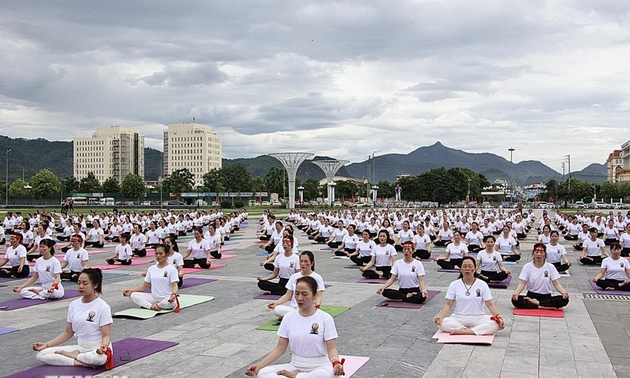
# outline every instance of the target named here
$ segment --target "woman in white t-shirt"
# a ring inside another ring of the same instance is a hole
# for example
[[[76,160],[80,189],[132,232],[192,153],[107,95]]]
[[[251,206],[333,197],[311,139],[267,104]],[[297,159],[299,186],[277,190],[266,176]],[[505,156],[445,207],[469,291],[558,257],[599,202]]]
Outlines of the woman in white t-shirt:
[[[87,240],[85,242],[85,247],[102,248],[104,245],[104,232],[100,225],[100,220],[93,220],[93,226],[88,232],[86,236]]]
[[[38,299],[42,300],[53,299],[58,299],[63,297],[65,293],[63,286],[61,284],[61,275],[62,271],[60,262],[54,255],[54,241],[50,239],[43,239],[40,243],[39,249],[42,256],[36,260],[33,276],[27,280],[23,285],[13,287],[13,291],[20,294],[21,297],[27,299]],[[41,287],[28,287],[34,283],[39,279]]]
[[[367,264],[371,259],[371,255],[372,251],[376,245],[374,241],[370,239],[370,233],[367,229],[362,232],[362,238],[357,244],[355,252],[349,255],[350,259],[357,265],[361,267]]]
[[[357,244],[359,243],[359,239],[355,232],[355,226],[351,224],[347,228],[347,232],[344,236],[341,245],[333,251],[336,256],[344,256],[348,257],[356,252]]]
[[[467,246],[469,253],[477,253],[484,248],[483,243],[484,236],[478,228],[478,222],[473,222],[471,226],[471,231],[469,231],[465,234],[465,238]]]
[[[115,247],[115,255],[105,260],[109,265],[131,265],[133,255],[131,246],[127,243],[130,237],[128,233],[124,232],[119,236],[120,244]],[[66,252],[69,253],[70,251]]]
[[[123,291],[123,295],[130,298],[136,304],[144,308],[157,311],[174,309],[177,305],[178,285],[179,278],[177,269],[168,263],[167,256],[166,245],[158,245],[155,250],[155,257],[157,264],[149,267],[145,276],[142,284],[133,289],[127,289]],[[144,291],[150,287],[151,293],[144,293]]]
[[[394,246],[397,252],[403,252],[403,244],[407,242],[412,240],[414,236],[414,232],[410,228],[410,222],[406,220],[402,222],[402,230],[399,231],[395,237],[395,242]]]
[[[428,295],[423,277],[426,274],[422,263],[413,257],[414,245],[413,241],[408,241],[403,244],[403,250],[404,258],[395,262],[391,271],[391,276],[385,284],[377,290],[377,294],[381,294],[385,297],[391,300],[414,303],[422,303],[427,299]],[[399,290],[388,289],[395,281],[398,281]]]
[[[535,243],[533,250],[533,261],[525,264],[519,276],[520,281],[516,290],[512,296],[512,302],[515,307],[520,308],[532,309],[543,308],[560,308],[567,305],[569,301],[569,293],[565,291],[559,281],[560,276],[554,265],[546,262],[546,246],[542,243]],[[552,296],[552,285],[561,295]],[[525,288],[527,288],[527,295],[520,295]]]
[[[604,230],[603,233],[604,239],[604,243],[608,246],[619,242],[620,233],[619,232],[615,227],[615,223],[613,219],[610,219],[607,226]]]
[[[422,224],[418,224],[416,229],[417,231],[412,240],[415,246],[415,250],[412,256],[417,259],[430,259],[432,251],[431,246],[431,239],[429,235],[425,234],[425,228]]]
[[[462,259],[460,278],[450,284],[446,294],[446,302],[438,315],[434,317],[434,321],[441,331],[456,335],[485,335],[494,334],[505,327],[504,321],[498,312],[493,300],[487,283],[475,277],[476,263],[473,257],[467,256]],[[452,316],[446,317],[454,304],[455,308]],[[492,317],[485,314],[484,304],[491,313]]]
[[[460,269],[463,258],[468,255],[468,250],[466,246],[461,242],[461,235],[459,231],[455,231],[453,234],[453,242],[447,245],[445,255],[437,257],[433,260],[439,265],[441,269]]]
[[[567,255],[566,249],[563,245],[559,244],[559,232],[555,230],[550,233],[551,238],[551,242],[546,246],[546,261],[554,265],[560,274],[564,273],[571,267],[572,263],[568,260]]]
[[[630,278],[630,261],[622,257],[621,256],[621,245],[617,243],[614,243],[610,246],[611,250],[611,255],[602,261],[600,272],[596,277],[592,278],[596,285],[603,289],[613,291],[630,291],[630,282],[625,279]]]
[[[492,234],[485,237],[484,243],[486,248],[478,253],[477,258],[477,265],[480,270],[478,278],[486,282],[500,282],[506,279],[511,274],[510,270],[506,269],[502,262],[502,255],[498,252],[494,250],[495,238]]]
[[[580,262],[585,265],[600,265],[603,259],[602,255],[609,258],[608,252],[606,251],[604,242],[598,238],[598,229],[592,226],[589,230],[590,239],[585,240],[582,244],[582,252],[579,258]]]
[[[161,243],[159,230],[158,232],[157,227],[157,225],[155,221],[151,221],[149,225],[149,229],[145,233],[146,239],[147,237],[146,247],[150,248],[154,248]]]
[[[283,319],[278,331],[279,339],[277,346],[259,363],[249,366],[246,372],[246,376],[256,376],[260,378],[269,378],[281,376],[296,377],[300,375],[316,378],[320,377],[325,378],[344,375],[343,360],[339,360],[336,344],[337,333],[333,318],[328,314],[317,308],[314,301],[318,290],[318,283],[311,277],[302,277],[297,280],[295,293],[298,310],[289,312]],[[286,350],[287,346],[291,349],[291,362],[286,364],[268,366],[282,356]]]
[[[73,235],[70,242],[71,242],[72,249],[66,252],[63,258],[64,260],[61,264],[62,270],[67,268],[67,271],[61,273],[61,279],[77,282],[82,271],[88,267],[88,262],[89,258],[88,253],[85,249],[81,247],[82,241],[82,237],[79,235]]]
[[[179,253],[179,249],[176,241],[173,236],[169,235],[164,241],[164,244],[168,245],[168,249],[167,260],[169,264],[173,266],[177,269],[179,278],[178,287],[181,287],[183,284],[183,280],[184,274],[183,269],[184,265],[183,256]]]
[[[289,236],[284,236],[281,241],[284,253],[277,255],[273,263],[274,267],[273,273],[266,277],[257,277],[258,283],[258,287],[266,293],[274,295],[284,295],[287,289],[286,285],[289,279],[294,273],[299,272],[300,268],[299,257],[293,253],[293,237]],[[278,282],[270,282],[278,276]]]
[[[0,258],[0,267],[1,267],[9,263],[12,267],[0,269],[0,277],[5,278],[22,278],[27,277],[30,273],[29,264],[26,262],[27,258],[27,252],[25,247],[21,244],[22,236],[20,233],[14,233],[10,235],[10,245],[7,249],[4,258]]]
[[[622,248],[621,255],[622,257],[626,257],[630,256],[630,224],[628,224],[625,229],[624,233],[620,235],[620,243]]]
[[[499,252],[502,256],[504,261],[517,261],[521,259],[521,255],[517,248],[517,243],[516,239],[512,236],[510,236],[510,230],[509,226],[505,225],[502,229],[502,233],[498,237],[495,244],[495,250]]]
[[[335,229],[334,229],[327,242],[328,247],[333,248],[338,248],[343,242],[344,236],[348,235],[348,231],[344,228],[344,222],[340,220],[337,224],[339,226]]]
[[[87,268],[80,274],[78,281],[78,287],[81,298],[75,300],[69,305],[68,310],[67,322],[65,331],[53,339],[45,343],[37,342],[32,345],[33,350],[38,351],[36,358],[41,362],[48,365],[61,366],[94,367],[105,365],[109,368],[113,368],[113,354],[110,336],[112,320],[110,305],[96,295],[102,293],[102,274],[100,269],[91,269]],[[72,336],[76,336],[78,345],[57,346],[69,340]]]
[[[207,241],[202,236],[203,230],[199,227],[194,229],[193,235],[194,239],[189,242],[186,254],[183,256],[184,262],[184,267],[189,268],[194,268],[197,266],[201,269],[209,269],[211,265],[210,247]],[[192,260],[187,258],[192,254]]]
[[[140,257],[145,257],[147,253],[146,250],[146,245],[147,239],[145,235],[141,233],[141,228],[140,224],[133,224],[133,233],[130,238],[129,241],[132,251],[133,255]]]
[[[385,278],[389,278],[391,275],[391,268],[395,260],[395,256],[397,253],[394,247],[388,243],[389,238],[389,234],[387,230],[381,229],[378,234],[379,244],[374,247],[371,253],[371,258],[367,265],[358,269],[363,273],[363,277],[370,279]],[[375,269],[370,269],[373,265]]]
[[[434,241],[434,245],[439,246],[445,246],[449,244],[454,235],[454,232],[450,229],[448,221],[444,221],[442,228],[439,229],[436,240]]]
[[[218,259],[222,259],[221,248],[221,236],[216,232],[215,228],[212,224],[208,226],[208,230],[204,236],[204,238],[208,243],[210,249],[210,253],[213,258]]]
[[[325,291],[325,285],[322,277],[318,273],[314,272],[315,266],[314,256],[312,252],[308,251],[303,251],[299,257],[300,271],[293,274],[289,279],[286,285],[286,292],[277,300],[268,304],[268,308],[272,309],[275,315],[281,318],[285,316],[288,313],[298,308],[298,305],[295,297],[296,283],[299,278],[309,276],[313,278],[317,283],[317,291],[314,300],[315,305],[319,308],[323,299],[323,291]],[[290,305],[284,305],[287,301]]]

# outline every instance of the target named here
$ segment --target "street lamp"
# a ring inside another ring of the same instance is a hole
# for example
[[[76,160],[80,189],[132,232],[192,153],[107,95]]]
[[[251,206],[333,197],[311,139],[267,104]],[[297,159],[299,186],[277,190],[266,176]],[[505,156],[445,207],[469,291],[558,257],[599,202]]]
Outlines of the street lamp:
[[[6,152],[6,185],[5,183],[6,191],[5,204],[8,208],[8,204],[9,186],[8,174],[9,168],[8,170],[9,156],[9,152],[11,152],[13,150],[9,148]]]
[[[508,150],[510,153],[510,162],[513,163],[513,151],[515,151],[515,149],[513,148],[509,148]]]
[[[375,183],[376,179],[375,161],[375,154],[376,152],[380,152],[380,150],[373,150],[372,155],[372,178],[373,178],[372,182]]]

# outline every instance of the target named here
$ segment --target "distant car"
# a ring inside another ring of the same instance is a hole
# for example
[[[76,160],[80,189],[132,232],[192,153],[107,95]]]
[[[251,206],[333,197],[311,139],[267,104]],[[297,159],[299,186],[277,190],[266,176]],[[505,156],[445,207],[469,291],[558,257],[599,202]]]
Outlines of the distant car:
[[[272,204],[268,201],[262,201],[261,205],[264,206],[269,206]]]
[[[141,204],[141,206],[151,206],[151,201],[143,201]]]
[[[186,203],[181,201],[173,200],[169,201],[167,201],[162,204],[165,206],[186,206]]]
[[[574,205],[574,208],[579,209],[584,209],[585,207],[585,203],[582,201],[576,201]]]
[[[275,201],[271,204],[274,206],[281,206],[281,202],[277,201]]]
[[[333,204],[333,206],[340,207],[342,206],[342,203],[339,201],[335,201]]]

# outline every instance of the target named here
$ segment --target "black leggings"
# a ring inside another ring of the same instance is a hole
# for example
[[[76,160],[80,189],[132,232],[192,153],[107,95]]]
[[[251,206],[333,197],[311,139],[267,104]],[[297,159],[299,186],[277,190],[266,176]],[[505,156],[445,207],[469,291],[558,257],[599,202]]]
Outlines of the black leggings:
[[[99,241],[95,242],[86,241],[85,243],[85,247],[102,248],[104,245],[104,243],[100,242]]]
[[[578,235],[566,235],[565,234],[564,239],[570,241],[574,241],[578,240]]]
[[[387,279],[391,277],[391,266],[375,266],[374,269],[365,270],[363,273],[363,277],[367,279],[374,279],[385,278]],[[378,275],[379,274],[375,271],[379,271],[382,272],[382,277]]]
[[[350,257],[351,261],[353,261],[356,265],[361,266],[362,266],[370,262],[371,258],[371,256],[365,256],[361,257],[358,255],[354,255]]]
[[[622,281],[610,279],[599,279],[596,283],[596,285],[603,289],[612,288],[615,290],[622,291],[630,291],[630,284],[626,284],[620,287],[619,285],[625,282],[626,281]]]
[[[526,234],[524,233],[517,233],[517,239],[520,240],[526,239]]]
[[[426,299],[422,294],[419,286],[414,288],[399,288],[398,290],[390,289],[385,289],[382,294],[385,297],[389,299],[400,300],[404,302],[415,303],[423,303]],[[407,297],[407,293],[415,293],[412,297]]]
[[[140,257],[145,257],[147,253],[145,248],[139,250],[137,249],[133,250],[133,255]]]
[[[200,259],[184,260],[184,267],[189,268],[194,268],[196,264],[197,266],[198,264],[201,269],[209,269],[211,266],[211,264],[207,263],[207,259],[206,258],[202,258]]]
[[[516,308],[529,309],[536,309],[540,307],[560,308],[565,306],[569,303],[569,299],[565,299],[560,295],[553,296],[550,294],[540,294],[533,292],[528,292],[526,296],[530,298],[539,300],[540,306],[536,305],[525,299],[525,296],[520,295],[517,300],[512,299],[512,303]]]
[[[264,248],[268,253],[272,253],[276,246],[276,244],[272,243],[268,245]]]
[[[443,269],[455,269],[455,266],[461,267],[462,261],[463,263],[463,258],[461,259],[455,259],[451,258],[450,260],[438,260],[436,261],[439,266]]]
[[[313,240],[318,243],[322,243],[321,244],[325,243],[328,238],[322,237],[324,236],[320,236],[313,239]]]
[[[269,271],[273,271],[275,267],[273,263],[273,262],[269,263],[264,264],[264,268]]]
[[[582,264],[587,265],[601,265],[602,260],[603,260],[602,256],[585,256],[585,257],[579,260]]]
[[[473,244],[469,244],[468,247],[467,246],[469,252],[474,253],[478,253],[482,248],[478,245]]]
[[[350,254],[355,252],[357,250],[355,249],[344,248],[344,250],[342,251],[336,251],[335,254],[337,256],[347,256],[347,253]]]
[[[431,257],[431,253],[428,252],[428,250],[423,250],[419,249],[414,251],[413,256],[415,258],[426,259],[430,259]]]
[[[621,256],[623,257],[627,257],[630,256],[630,248],[623,248],[621,252]]]
[[[26,258],[28,262],[29,261],[34,261],[41,257],[41,254],[27,254]]]
[[[332,241],[328,243],[327,242],[328,247],[333,248],[338,248],[341,244],[343,242],[339,241]]]
[[[613,243],[617,243],[620,242],[616,239],[605,239],[604,242],[605,245],[609,246],[613,244]]]
[[[120,262],[122,266],[123,265],[131,265],[132,261],[133,260],[124,260],[111,258],[106,260],[106,262],[110,265],[114,265],[116,261],[117,262]]]
[[[520,255],[513,254],[511,255],[502,255],[503,262],[504,261],[508,261],[513,262],[518,261],[522,258],[521,257]]]
[[[58,237],[57,235],[57,239],[60,241],[70,241],[70,236],[59,235]]]
[[[61,275],[61,279],[64,280],[68,280],[74,282],[78,282],[78,279],[81,273],[82,272],[62,272]]]
[[[569,265],[561,262],[555,262],[557,263],[552,263],[556,268],[558,272],[565,272],[570,268]]]
[[[481,274],[482,275],[488,278],[486,280],[482,277],[478,276],[478,278],[486,282],[495,281],[501,281],[505,280],[508,276],[508,274],[502,271],[497,272],[495,271],[483,271],[482,269]]]
[[[273,295],[283,295],[287,292],[286,285],[289,279],[285,278],[280,278],[278,282],[265,281],[265,280],[258,281],[258,286],[261,290],[270,292]]]
[[[210,251],[211,256],[216,259],[220,259],[222,258],[222,254],[217,251]]]
[[[21,272],[18,272],[19,265],[11,268],[6,268],[0,269],[0,277],[5,278],[10,278],[13,276],[16,278],[23,278],[28,276],[30,272],[29,266],[26,263],[23,267]]]
[[[434,242],[435,246],[445,246],[452,241],[450,240],[439,240]]]

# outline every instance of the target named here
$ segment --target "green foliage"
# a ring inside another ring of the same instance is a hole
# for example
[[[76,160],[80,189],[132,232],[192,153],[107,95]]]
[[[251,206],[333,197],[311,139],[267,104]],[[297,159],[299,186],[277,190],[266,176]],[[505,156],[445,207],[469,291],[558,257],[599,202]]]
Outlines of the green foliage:
[[[146,186],[142,178],[138,175],[133,174],[129,173],[124,177],[121,187],[121,191],[124,196],[128,198],[139,198],[144,196],[146,192]]]
[[[222,169],[214,168],[208,172],[203,175],[203,189],[207,191],[216,192],[219,185],[222,185]]]
[[[101,191],[101,185],[99,181],[95,177],[94,172],[88,172],[88,175],[80,180],[79,191],[85,193],[92,193]]]
[[[73,176],[66,176],[60,183],[60,188],[62,192],[67,193],[76,192],[79,190],[80,186],[80,182]]]
[[[630,183],[627,182],[619,186],[620,195],[621,197],[626,198],[630,197]]]
[[[221,209],[222,208],[231,208],[232,206],[232,201],[229,199],[222,199],[220,202]]]
[[[170,176],[163,181],[164,190],[169,193],[177,193],[188,192],[192,191],[193,186],[195,182],[193,174],[186,168],[182,168],[173,172]]]
[[[251,188],[251,176],[246,167],[240,164],[236,164],[221,169],[221,175],[223,184],[228,191],[233,192],[238,192],[249,191]]]
[[[9,187],[9,192],[11,196],[24,196],[28,193],[28,189],[25,187],[29,184],[22,179],[18,179],[11,183]]]
[[[242,200],[240,199],[236,199],[234,202],[234,207],[237,208],[243,208],[244,206],[244,204]]]
[[[358,193],[358,187],[354,182],[350,181],[342,180],[344,181],[339,181],[335,182],[335,199],[339,199],[349,200]]]
[[[117,193],[121,192],[121,188],[117,181],[117,180],[112,177],[111,177],[104,181],[102,185],[102,191],[105,193]]]
[[[401,195],[403,200],[414,201],[429,201],[438,202],[442,204],[463,200],[465,200],[470,188],[470,199],[480,197],[482,189],[490,184],[487,179],[483,174],[479,174],[468,168],[461,168],[457,167],[446,170],[444,167],[433,169],[417,176],[410,176],[402,178],[396,183],[403,188]]]
[[[607,198],[607,199],[611,198],[615,199],[621,197],[621,192],[620,187],[616,184],[612,182],[608,181],[606,181],[602,183],[600,190],[600,196],[603,198]]]
[[[313,178],[309,178],[304,182],[302,186],[304,187],[304,192],[303,196],[305,201],[309,201],[314,200],[320,197],[321,193],[321,189],[319,184],[319,180]]]
[[[36,199],[47,198],[50,194],[57,193],[60,188],[60,183],[58,179],[49,169],[44,169],[37,172],[31,179],[31,192],[32,196]]]
[[[389,181],[385,180],[380,180],[377,185],[378,187],[377,193],[378,197],[385,198],[391,198],[395,196],[395,186],[390,183]]]
[[[268,171],[263,180],[266,190],[270,193],[279,193],[281,198],[284,191],[284,187],[288,188],[288,179],[283,168],[272,167]],[[282,185],[284,181],[284,186]]]

